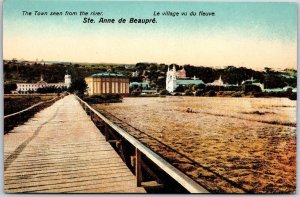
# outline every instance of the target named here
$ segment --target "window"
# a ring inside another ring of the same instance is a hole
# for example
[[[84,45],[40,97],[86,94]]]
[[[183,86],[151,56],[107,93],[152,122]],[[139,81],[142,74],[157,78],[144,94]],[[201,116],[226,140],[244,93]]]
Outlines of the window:
[[[115,93],[115,82],[112,82],[112,93]]]
[[[110,93],[109,86],[109,82],[106,82],[106,93]]]
[[[118,90],[119,86],[119,82],[116,82],[116,93],[119,93],[119,88]]]
[[[105,82],[103,82],[102,85],[102,93],[106,93],[106,92],[105,89],[106,91],[105,86]]]
[[[121,90],[121,93],[124,93],[125,90],[124,85],[125,85],[122,81],[121,85],[122,83],[121,88],[122,86]]]

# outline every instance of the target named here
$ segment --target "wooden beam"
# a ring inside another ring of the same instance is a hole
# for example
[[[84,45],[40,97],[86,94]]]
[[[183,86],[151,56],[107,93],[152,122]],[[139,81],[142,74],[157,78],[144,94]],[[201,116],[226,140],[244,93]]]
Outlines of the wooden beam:
[[[137,186],[140,187],[142,182],[142,176],[141,161],[141,153],[136,147],[135,152],[136,157],[135,162],[135,171],[137,182]]]
[[[161,181],[157,175],[152,171],[150,167],[148,167],[148,165],[144,162],[142,160],[141,164],[142,168],[144,171],[145,172],[149,175],[152,176],[150,177],[156,180],[156,181],[161,182]]]
[[[90,118],[93,122],[93,113],[94,112],[90,111]]]
[[[132,167],[135,167],[136,156],[130,156],[130,163]]]
[[[118,149],[121,145],[121,140],[108,140],[109,143],[115,143],[115,144]]]
[[[165,186],[163,184],[159,183],[156,181],[149,181],[145,182],[142,182],[141,186],[147,189],[159,188],[163,188]]]
[[[122,142],[121,140],[117,140],[115,145],[116,145],[117,150],[119,154],[119,155],[126,164],[126,159],[125,159],[123,147]]]
[[[109,143],[116,143],[120,140],[108,140]]]
[[[108,126],[106,123],[105,126],[104,131],[105,129],[104,133],[105,131],[105,138],[107,142],[109,139],[109,135]]]

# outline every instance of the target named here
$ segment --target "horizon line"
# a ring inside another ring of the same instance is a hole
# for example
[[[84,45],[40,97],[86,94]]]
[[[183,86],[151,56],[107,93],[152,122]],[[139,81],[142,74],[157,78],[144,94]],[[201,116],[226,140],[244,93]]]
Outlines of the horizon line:
[[[251,69],[257,71],[263,71],[265,67],[266,68],[270,68],[276,71],[276,70],[280,70],[291,69],[298,71],[297,70],[298,67],[294,68],[295,67],[278,67],[276,68],[268,66],[264,66],[264,67],[260,69],[256,68],[253,68],[249,66],[244,66],[231,64],[227,65],[217,66],[212,66],[193,64],[187,63],[183,64],[173,63],[168,64],[166,63],[150,62],[146,61],[139,61],[135,63],[129,63],[109,62],[85,62],[67,61],[49,60],[39,59],[37,58],[38,61],[49,62],[58,63],[62,63],[81,64],[104,64],[123,65],[135,65],[139,63],[158,64],[158,65],[161,64],[170,65],[174,64],[179,66],[183,66],[188,65],[196,67],[206,67],[218,69],[222,69],[227,67],[232,66],[239,68],[246,68]],[[9,61],[15,59],[18,61],[23,60],[21,61],[36,62],[36,60],[31,60],[20,58],[3,58],[3,61]]]

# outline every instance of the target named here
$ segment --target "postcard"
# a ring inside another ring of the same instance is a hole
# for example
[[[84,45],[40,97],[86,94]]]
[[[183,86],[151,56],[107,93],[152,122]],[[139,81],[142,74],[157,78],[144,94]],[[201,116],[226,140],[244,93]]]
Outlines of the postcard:
[[[20,0],[6,0],[3,4],[3,63],[4,85],[4,156],[4,193],[145,193],[176,194],[201,193],[218,194],[296,194],[296,136],[297,122],[296,118],[297,86],[297,36],[298,4],[293,2],[252,2],[146,1]]]

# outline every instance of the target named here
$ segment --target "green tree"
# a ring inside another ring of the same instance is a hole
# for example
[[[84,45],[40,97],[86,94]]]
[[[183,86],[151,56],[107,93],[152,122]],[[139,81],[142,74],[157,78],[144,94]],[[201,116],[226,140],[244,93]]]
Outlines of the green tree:
[[[10,94],[11,92],[12,91],[17,89],[17,87],[16,83],[6,83],[8,84],[4,84],[4,93],[6,94]]]
[[[84,92],[86,91],[88,86],[87,85],[86,81],[82,78],[76,80],[74,80],[71,85],[69,89],[69,90],[71,93],[75,93],[79,95],[79,96],[83,96]]]
[[[191,90],[187,89],[186,91],[185,89],[185,95],[188,96],[194,96],[193,92]]]
[[[170,95],[169,91],[164,89],[164,91],[163,89],[160,93],[160,95]]]
[[[175,92],[184,92],[185,90],[185,88],[181,85],[179,85],[175,90]]]

